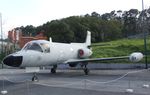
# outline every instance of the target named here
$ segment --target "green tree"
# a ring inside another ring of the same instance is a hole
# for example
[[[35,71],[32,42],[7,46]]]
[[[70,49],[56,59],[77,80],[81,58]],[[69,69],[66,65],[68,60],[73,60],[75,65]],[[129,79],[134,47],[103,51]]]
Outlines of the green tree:
[[[125,11],[123,15],[124,23],[124,29],[123,30],[125,38],[126,37],[137,34],[137,16],[139,12],[137,9],[132,9],[128,11]]]
[[[46,27],[44,28],[46,32],[46,34],[48,37],[52,37],[54,41],[59,42],[65,42],[69,43],[69,42],[73,41],[74,34],[70,29],[68,25],[64,22],[57,20],[53,21],[50,23],[46,23],[48,24],[44,26]]]
[[[26,25],[28,26],[24,27],[22,25],[21,29],[24,36],[35,36],[36,34],[36,27],[35,27],[31,25]]]

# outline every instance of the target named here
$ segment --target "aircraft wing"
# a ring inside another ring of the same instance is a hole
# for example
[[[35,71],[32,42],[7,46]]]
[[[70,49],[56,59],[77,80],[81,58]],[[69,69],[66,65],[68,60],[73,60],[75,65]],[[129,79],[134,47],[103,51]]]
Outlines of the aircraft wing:
[[[143,57],[143,54],[139,52],[134,52],[136,53],[133,53],[129,56],[113,57],[103,58],[95,58],[81,59],[71,59],[66,61],[65,63],[74,63],[85,62],[89,62],[100,61],[109,60],[122,59],[128,59],[132,62],[136,62],[140,61]]]
[[[71,59],[65,62],[66,63],[72,63],[85,62],[89,62],[100,61],[109,60],[122,59],[128,59],[130,57],[128,56],[124,56],[122,57],[116,57],[102,58],[95,58],[81,59]]]

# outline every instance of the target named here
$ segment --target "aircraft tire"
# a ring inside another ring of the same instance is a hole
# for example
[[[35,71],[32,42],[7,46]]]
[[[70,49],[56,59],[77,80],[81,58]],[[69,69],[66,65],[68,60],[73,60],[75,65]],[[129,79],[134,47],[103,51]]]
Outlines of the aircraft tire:
[[[88,75],[89,74],[89,70],[90,69],[86,68],[84,70],[85,75]]]
[[[52,68],[51,71],[52,74],[55,74],[56,73],[56,69]]]
[[[33,76],[32,79],[32,81],[38,81],[38,77],[37,76]]]

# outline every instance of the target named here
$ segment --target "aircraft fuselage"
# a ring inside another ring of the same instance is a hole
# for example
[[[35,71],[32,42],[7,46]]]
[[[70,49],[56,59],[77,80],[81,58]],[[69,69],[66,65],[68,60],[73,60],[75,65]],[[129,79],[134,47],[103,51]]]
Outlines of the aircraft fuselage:
[[[8,56],[7,56],[7,60],[5,59],[4,60],[5,64],[9,65],[9,66],[20,67],[34,67],[43,66],[59,64],[65,63],[68,59],[72,59],[87,58],[90,56],[91,56],[92,52],[90,49],[88,49],[86,45],[78,43],[79,44],[75,43],[66,44],[64,43],[55,43],[43,40],[39,40],[35,41],[32,41],[26,44],[21,51],[14,53]],[[21,61],[16,62],[15,60],[14,60],[16,56],[16,60],[18,56],[22,57]],[[11,58],[9,59],[9,56],[13,56],[13,60],[10,60]],[[79,51],[80,49],[82,53],[80,56]],[[34,45],[35,47],[32,46]],[[6,63],[8,62],[8,64]],[[14,65],[15,64],[17,65]]]

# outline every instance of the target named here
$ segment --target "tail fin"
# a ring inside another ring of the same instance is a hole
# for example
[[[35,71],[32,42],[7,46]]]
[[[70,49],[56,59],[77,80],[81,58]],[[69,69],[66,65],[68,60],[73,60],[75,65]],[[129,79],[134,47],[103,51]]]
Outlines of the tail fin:
[[[89,31],[87,31],[87,35],[86,40],[85,42],[86,46],[91,46],[91,32]]]

